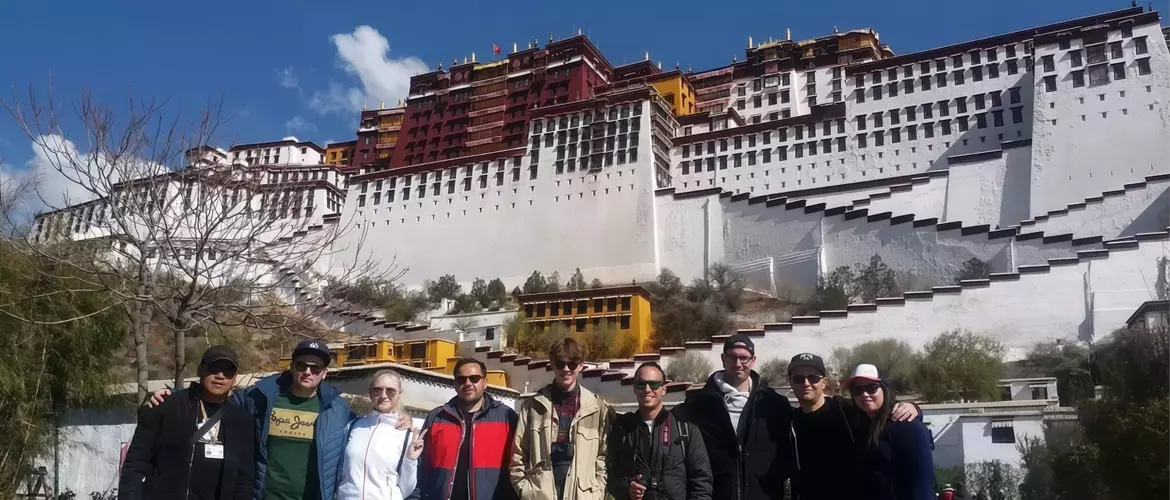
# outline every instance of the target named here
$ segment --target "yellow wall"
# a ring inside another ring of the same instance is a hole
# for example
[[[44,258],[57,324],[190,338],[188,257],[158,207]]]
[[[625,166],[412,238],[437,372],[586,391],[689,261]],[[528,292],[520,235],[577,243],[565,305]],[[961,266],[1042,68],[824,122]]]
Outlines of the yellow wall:
[[[349,160],[347,150],[345,147],[331,147],[326,149],[325,160],[325,164],[339,165],[343,165]]]
[[[695,113],[695,91],[687,80],[680,75],[649,83],[662,95],[669,97],[675,116],[683,116]]]
[[[600,295],[596,297],[580,298],[552,299],[523,304],[525,322],[535,325],[545,325],[569,321],[569,331],[575,333],[592,333],[595,329],[595,319],[601,327],[614,318],[614,328],[620,334],[629,335],[637,340],[637,351],[641,352],[650,347],[650,341],[653,332],[650,301],[641,295],[627,294]],[[628,324],[624,329],[621,320],[625,317],[629,318]],[[624,308],[623,299],[629,299],[629,308]],[[565,310],[566,304],[572,308],[567,315]],[[579,308],[583,300],[585,309]],[[553,304],[557,309],[553,315]],[[598,300],[602,302],[598,308]]]
[[[351,366],[357,365],[390,362],[395,362],[410,365],[415,361],[422,361],[420,368],[429,369],[434,369],[439,372],[450,374],[449,365],[453,366],[453,361],[458,359],[455,355],[455,343],[439,339],[431,339],[422,341],[401,342],[397,343],[387,340],[357,342],[340,346],[330,346],[331,351],[335,356],[332,366],[336,367],[346,365],[351,359],[349,355],[351,348],[358,346],[374,346],[372,353],[368,348],[362,351],[361,356],[352,359]],[[426,344],[424,357],[415,359],[410,358],[411,350],[409,346],[421,343]],[[281,370],[289,369],[290,361],[289,357],[283,357],[277,362]]]

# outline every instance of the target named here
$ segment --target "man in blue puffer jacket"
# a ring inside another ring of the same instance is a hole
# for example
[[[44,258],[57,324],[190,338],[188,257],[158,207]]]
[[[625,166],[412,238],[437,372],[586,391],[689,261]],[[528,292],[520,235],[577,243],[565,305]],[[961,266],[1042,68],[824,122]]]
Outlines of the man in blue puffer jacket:
[[[289,371],[264,378],[243,393],[243,405],[256,419],[256,464],[254,498],[258,500],[332,500],[336,490],[338,473],[347,440],[348,424],[355,416],[338,389],[323,383],[331,357],[324,343],[317,340],[304,340],[294,349]]]

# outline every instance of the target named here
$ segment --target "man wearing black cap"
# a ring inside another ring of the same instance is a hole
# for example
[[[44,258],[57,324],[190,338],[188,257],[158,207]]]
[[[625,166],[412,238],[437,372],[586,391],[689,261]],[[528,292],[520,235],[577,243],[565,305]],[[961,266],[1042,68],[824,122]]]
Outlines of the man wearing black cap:
[[[798,500],[856,498],[854,481],[841,481],[842,477],[854,477],[850,472],[855,464],[854,457],[855,447],[865,441],[864,415],[847,397],[826,397],[825,393],[828,383],[826,367],[821,357],[810,353],[801,353],[792,357],[787,370],[790,387],[801,408],[792,419],[793,441],[796,458],[796,470],[792,477],[793,499]],[[920,417],[920,413],[914,404],[897,403],[890,418],[905,421]]]
[[[686,400],[674,410],[675,415],[696,425],[700,430],[708,453],[713,475],[713,498],[729,500],[778,500],[784,498],[784,483],[791,473],[793,455],[790,440],[790,422],[793,411],[786,398],[770,388],[753,368],[756,361],[753,342],[748,336],[736,334],[729,337],[724,343],[722,357],[723,369],[711,375],[702,389],[688,393]]]
[[[253,498],[253,422],[245,409],[231,401],[229,396],[236,381],[238,362],[236,354],[227,346],[213,346],[204,353],[198,367],[199,380],[155,408],[142,408],[135,432],[122,467],[119,488],[119,499],[128,500],[150,499],[201,500],[244,500]]]

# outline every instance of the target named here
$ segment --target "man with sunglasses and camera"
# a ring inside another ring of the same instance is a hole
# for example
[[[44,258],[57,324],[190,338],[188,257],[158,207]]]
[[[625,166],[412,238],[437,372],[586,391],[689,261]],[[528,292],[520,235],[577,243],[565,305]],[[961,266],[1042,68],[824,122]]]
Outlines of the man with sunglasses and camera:
[[[851,473],[855,465],[856,445],[865,442],[864,413],[853,405],[850,398],[838,396],[826,397],[825,392],[828,386],[827,372],[822,358],[812,353],[801,353],[791,358],[788,368],[788,378],[791,389],[801,408],[792,419],[792,431],[797,470],[793,473],[792,488],[794,500],[833,500],[841,498],[855,498],[855,485],[848,481],[842,481],[841,477],[854,477]],[[907,421],[922,417],[919,409],[911,403],[897,403],[891,415],[892,420]]]
[[[433,409],[426,418],[423,425],[426,433],[419,465],[417,487],[407,500],[508,500],[517,497],[508,476],[517,415],[513,410],[485,393],[486,385],[486,365],[475,358],[463,358],[456,362],[453,372],[456,396],[443,406]]]
[[[572,338],[562,338],[549,347],[549,360],[553,370],[553,382],[531,396],[521,398],[517,403],[518,422],[514,442],[510,473],[511,481],[521,500],[602,500],[606,492],[606,438],[612,411],[606,402],[577,382],[583,367],[584,348]]]
[[[247,500],[252,498],[253,472],[253,424],[247,412],[229,398],[237,377],[238,359],[234,351],[225,346],[212,346],[204,352],[198,367],[199,382],[193,382],[187,389],[178,391],[166,403],[153,408],[143,408],[123,463],[118,494],[120,500]]]
[[[634,375],[633,390],[638,403],[638,410],[618,416],[614,421],[610,431],[608,451],[608,492],[617,500],[711,500],[711,468],[701,433],[697,427],[678,418],[663,408],[663,398],[666,392],[665,372],[657,363],[647,362],[639,366]]]
[[[723,500],[780,500],[784,498],[784,484],[792,470],[792,459],[789,424],[793,410],[786,398],[774,390],[753,370],[756,360],[754,344],[748,336],[736,333],[725,340],[722,354],[723,370],[712,373],[703,389],[688,392],[685,402],[676,407],[672,413],[700,428],[712,469],[713,498]]]

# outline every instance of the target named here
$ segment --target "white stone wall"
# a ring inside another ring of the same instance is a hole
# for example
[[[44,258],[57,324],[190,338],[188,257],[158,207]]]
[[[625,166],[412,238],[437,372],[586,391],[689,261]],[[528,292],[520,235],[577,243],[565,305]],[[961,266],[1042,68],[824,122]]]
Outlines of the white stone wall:
[[[1087,70],[1088,58],[1083,58],[1086,65],[1074,68],[1069,51],[1084,50],[1083,39],[1072,38],[1069,50],[1060,50],[1057,43],[1036,45],[1036,75],[1035,88],[1031,215],[1041,215],[1079,201],[1168,170],[1167,159],[1170,155],[1170,76],[1170,56],[1158,23],[1133,27],[1133,37],[1124,39],[1120,30],[1109,31],[1108,43],[1122,42],[1123,58],[1111,58],[1107,45],[1106,56],[1109,64],[1124,64],[1126,76],[1125,80],[1114,80],[1110,67],[1108,83],[1092,85],[1086,73],[1084,87],[1074,87],[1072,71]],[[1151,74],[1139,75],[1136,60],[1149,57]],[[1148,54],[1136,54],[1135,39],[1143,36],[1147,38]],[[1044,72],[1041,61],[1044,56],[1054,56],[1055,71]],[[1048,76],[1056,76],[1056,92],[1046,92],[1043,79]]]
[[[1029,171],[1031,164],[1031,151],[1026,142],[1020,147],[1010,147],[980,160],[951,165],[945,198],[945,221],[961,221],[966,225],[989,224],[994,228],[1010,227],[1029,217],[1028,196]]]
[[[662,267],[670,270],[686,282],[705,275],[705,270],[713,263],[725,261],[725,235],[722,229],[724,207],[717,195],[676,199],[669,194],[656,197],[658,229],[659,256]],[[730,263],[739,262],[733,259]]]
[[[351,182],[342,220],[349,220],[374,246],[366,250],[374,260],[408,266],[401,282],[414,286],[448,273],[457,276],[467,288],[474,277],[499,278],[510,288],[518,286],[536,269],[547,275],[556,270],[565,280],[578,266],[585,275],[613,284],[652,278],[656,275],[654,178],[649,105],[639,118],[638,160],[594,170],[556,173],[556,142],[541,143],[535,168],[528,156],[440,171],[439,195],[433,195],[434,172],[428,179],[425,197],[417,197],[419,175],[413,174],[411,186],[405,187],[405,177],[398,177],[392,189],[387,179],[383,190],[397,192],[393,202],[373,204],[373,180],[362,194],[361,182]],[[356,257],[352,251],[341,251],[341,258],[348,263]],[[447,182],[454,175],[455,192],[449,195]],[[463,178],[470,178],[470,190],[464,190]],[[366,197],[365,206],[359,207],[358,197]],[[412,191],[409,200],[402,197],[407,188]]]
[[[1021,223],[1021,232],[1043,231],[1047,234],[1060,234],[1071,233],[1081,236],[1101,236],[1106,239],[1129,237],[1140,233],[1164,230],[1170,217],[1170,178],[1157,176],[1148,181],[1126,185],[1124,189],[1113,190],[1097,195],[1048,214]]]
[[[1007,348],[1007,361],[1021,359],[1036,343],[1060,339],[1073,340],[1098,340],[1123,325],[1129,314],[1150,296],[1157,259],[1169,255],[1167,237],[1164,233],[1155,239],[1106,245],[1108,249],[1082,253],[1078,260],[1053,261],[1052,265],[1019,268],[1022,274],[994,275],[992,281],[972,282],[959,287],[939,287],[930,292],[908,292],[904,298],[878,301],[878,305],[852,305],[847,312],[833,312],[807,318],[794,318],[792,323],[769,324],[755,341],[760,362],[775,358],[787,358],[798,352],[830,353],[835,347],[848,347],[873,339],[896,337],[918,349],[939,334],[952,329],[964,329],[1000,340]],[[715,366],[719,366],[718,351],[710,342],[689,343],[686,350],[704,354]],[[671,355],[665,352],[661,361],[668,366]]]

